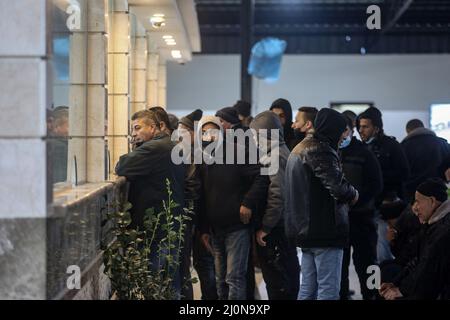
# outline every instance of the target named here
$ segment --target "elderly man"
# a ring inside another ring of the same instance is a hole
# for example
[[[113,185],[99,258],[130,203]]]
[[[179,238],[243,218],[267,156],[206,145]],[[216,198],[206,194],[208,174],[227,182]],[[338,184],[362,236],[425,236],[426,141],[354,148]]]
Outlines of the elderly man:
[[[417,187],[413,209],[423,226],[423,233],[420,238],[420,248],[418,256],[408,263],[393,283],[382,283],[379,294],[387,300],[393,300],[401,298],[412,299],[450,299],[450,202],[448,199],[447,188],[444,182],[438,179],[429,179]]]

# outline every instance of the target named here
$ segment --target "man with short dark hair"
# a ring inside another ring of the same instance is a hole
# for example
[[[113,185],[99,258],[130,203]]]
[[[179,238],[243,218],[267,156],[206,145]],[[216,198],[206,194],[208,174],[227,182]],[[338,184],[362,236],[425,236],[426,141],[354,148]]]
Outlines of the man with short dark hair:
[[[418,128],[424,128],[424,125],[422,121],[418,119],[413,119],[407,122],[409,123],[406,124],[406,128],[405,128],[408,135],[414,130]]]
[[[312,134],[314,131],[314,123],[316,116],[318,112],[318,108],[313,107],[304,106],[299,108],[296,116],[295,121],[292,125],[292,127],[296,133],[297,137],[299,137],[300,141],[304,139],[307,134]]]
[[[450,146],[445,139],[439,137],[432,131],[424,127],[423,123],[417,119],[413,119],[408,122],[406,126],[407,136],[401,143],[403,149],[408,160],[411,171],[411,174],[405,185],[406,193],[406,198],[408,202],[413,199],[415,190],[420,183],[430,178],[445,178],[445,172],[448,168],[447,160],[450,156]]]
[[[360,141],[353,136],[353,120],[346,116],[347,126],[344,139],[340,145],[340,153],[345,177],[360,193],[358,202],[349,212],[350,245],[353,249],[353,261],[359,280],[362,295],[364,300],[373,300],[376,295],[376,291],[369,289],[366,284],[368,278],[367,267],[377,264],[377,228],[375,220],[375,199],[382,190],[383,183],[380,166],[374,154]],[[341,287],[341,299],[345,300],[349,298],[349,279],[350,247],[344,249],[344,252]]]
[[[392,137],[385,135],[383,128],[382,114],[378,108],[370,107],[358,116],[357,121],[357,127],[362,140],[375,155],[379,162],[383,176],[383,190],[376,200],[376,207],[379,213],[377,216],[378,232],[378,247],[377,252],[379,263],[393,258],[386,236],[387,228],[387,221],[398,217],[401,213],[405,196],[404,191],[404,184],[409,176],[409,168],[408,161],[400,144]]]

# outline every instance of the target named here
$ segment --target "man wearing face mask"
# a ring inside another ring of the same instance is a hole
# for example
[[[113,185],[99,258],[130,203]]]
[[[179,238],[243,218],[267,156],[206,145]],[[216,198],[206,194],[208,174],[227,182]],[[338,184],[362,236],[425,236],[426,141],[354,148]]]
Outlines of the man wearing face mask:
[[[318,112],[317,108],[304,106],[299,108],[296,116],[295,121],[292,125],[292,127],[294,130],[295,137],[301,142],[305,138],[307,134],[311,134],[314,133],[314,123],[316,116]]]
[[[218,297],[222,300],[245,300],[247,295],[249,260],[252,232],[252,216],[256,214],[257,207],[267,195],[269,181],[268,177],[260,174],[261,165],[257,164],[251,164],[247,161],[243,164],[236,164],[237,149],[242,148],[232,141],[227,141],[221,138],[222,128],[219,117],[212,117],[215,118],[202,120],[199,126],[202,133],[204,162],[199,167],[199,175],[201,183],[200,216],[199,222],[202,234],[201,238],[205,247],[214,254]],[[234,150],[233,163],[226,163],[227,154],[230,150]],[[224,150],[221,154],[217,150]]]
[[[362,140],[376,156],[381,167],[383,178],[383,192],[377,197],[375,205],[379,213],[377,215],[378,235],[377,252],[379,263],[393,258],[386,236],[388,226],[387,221],[396,218],[401,214],[401,210],[404,206],[404,184],[407,180],[409,175],[409,164],[404,152],[399,144],[395,139],[384,134],[381,111],[374,107],[370,107],[358,116],[357,121],[357,127]]]
[[[450,298],[450,200],[448,200],[447,187],[443,181],[437,178],[432,178],[424,182],[418,186],[415,195],[415,201],[413,205],[413,210],[418,217],[423,226],[422,233],[420,240],[420,249],[416,258],[409,262],[395,280],[391,283],[382,283],[379,294],[387,300],[392,300],[403,298],[416,300],[433,299],[447,300]]]
[[[375,221],[375,198],[381,193],[383,185],[380,166],[374,154],[361,142],[353,136],[353,122],[349,117],[345,116],[347,122],[347,126],[344,139],[339,146],[344,175],[349,182],[359,191],[359,199],[349,212],[349,233],[350,245],[353,249],[353,260],[360,284],[362,296],[364,300],[373,300],[376,295],[376,290],[368,290],[366,283],[369,276],[366,267],[377,264],[377,229]],[[344,249],[344,254],[342,270],[341,289],[340,295],[342,300],[348,299],[349,293],[349,279],[350,247]]]

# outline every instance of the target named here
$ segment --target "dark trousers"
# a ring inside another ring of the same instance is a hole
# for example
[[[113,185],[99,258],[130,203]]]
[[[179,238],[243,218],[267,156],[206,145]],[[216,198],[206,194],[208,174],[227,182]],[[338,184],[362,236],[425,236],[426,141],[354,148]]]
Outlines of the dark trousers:
[[[276,228],[265,238],[267,246],[263,247],[257,244],[257,251],[260,264],[268,295],[269,300],[296,300],[298,295],[300,280],[300,267],[298,259],[296,246],[289,244],[284,233],[283,228]]]
[[[196,231],[194,234],[193,255],[193,265],[198,275],[200,284],[201,292],[202,296],[201,297],[202,300],[217,300],[218,298],[215,275],[215,267],[213,254],[209,253],[202,243],[200,237],[200,232]]]
[[[182,286],[181,291],[181,300],[194,300],[193,294],[193,290],[191,276],[191,260],[193,240],[193,225],[192,221],[187,221],[186,224],[184,239],[183,247],[181,251],[180,271],[181,273]]]
[[[373,265],[377,265],[377,227],[375,221],[373,212],[349,212],[350,240],[350,245],[353,249],[353,260],[360,284],[361,292],[364,300],[371,300],[375,298],[378,293],[375,289],[369,290],[366,283],[370,274],[367,273],[367,267]],[[349,294],[349,275],[350,253],[350,248],[345,248],[344,252],[341,281],[341,288],[340,293],[341,299],[347,299]]]

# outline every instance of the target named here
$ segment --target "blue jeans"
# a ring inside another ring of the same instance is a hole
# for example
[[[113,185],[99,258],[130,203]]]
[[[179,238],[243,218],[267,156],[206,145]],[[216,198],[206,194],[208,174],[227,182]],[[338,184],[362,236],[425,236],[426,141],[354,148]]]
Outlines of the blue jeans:
[[[394,257],[391,251],[389,242],[386,237],[387,233],[387,228],[388,226],[386,221],[382,219],[380,214],[378,213],[377,212],[376,218],[378,238],[377,243],[377,248],[378,264],[380,264],[385,261],[394,259]]]
[[[301,269],[302,279],[299,300],[339,300],[339,299],[343,253],[343,249],[337,248],[310,248],[306,249],[302,249],[302,258]]]
[[[250,230],[247,228],[223,234],[212,234],[212,244],[214,252],[216,277],[217,292],[220,300],[245,300],[246,296],[248,260],[250,247]]]

